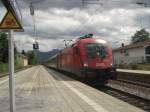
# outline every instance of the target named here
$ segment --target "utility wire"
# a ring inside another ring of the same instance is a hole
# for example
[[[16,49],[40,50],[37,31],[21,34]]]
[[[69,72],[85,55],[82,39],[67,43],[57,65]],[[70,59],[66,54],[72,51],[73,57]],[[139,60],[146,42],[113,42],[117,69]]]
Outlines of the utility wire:
[[[35,21],[35,17],[33,15],[32,18],[33,22],[34,32],[35,42],[39,39],[35,38],[37,37],[36,27],[35,23],[36,25]]]
[[[20,18],[22,23],[22,14],[19,4],[17,0],[15,0],[15,2],[18,8],[19,14],[20,12]]]

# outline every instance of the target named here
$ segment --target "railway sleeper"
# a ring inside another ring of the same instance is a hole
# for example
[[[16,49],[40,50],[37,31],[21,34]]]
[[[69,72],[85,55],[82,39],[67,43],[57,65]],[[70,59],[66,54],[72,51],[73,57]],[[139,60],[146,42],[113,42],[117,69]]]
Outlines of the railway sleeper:
[[[148,88],[140,86],[134,84],[130,84],[123,82],[111,80],[109,80],[108,85],[109,86],[116,89],[126,92],[130,94],[132,94],[145,99],[150,100],[150,88]]]

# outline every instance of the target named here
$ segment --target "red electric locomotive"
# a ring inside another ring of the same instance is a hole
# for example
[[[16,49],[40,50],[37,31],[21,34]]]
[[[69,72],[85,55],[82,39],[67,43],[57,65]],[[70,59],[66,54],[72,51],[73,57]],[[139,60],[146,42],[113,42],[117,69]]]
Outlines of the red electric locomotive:
[[[58,70],[69,72],[73,73],[76,77],[84,79],[93,79],[97,80],[106,81],[110,78],[114,76],[112,75],[115,70],[113,69],[112,62],[112,52],[111,48],[107,42],[107,41],[97,38],[92,38],[92,36],[94,35],[90,34],[83,37],[81,37],[73,44],[71,46],[64,49],[56,56],[50,59],[50,63],[52,63],[48,65],[55,68]]]

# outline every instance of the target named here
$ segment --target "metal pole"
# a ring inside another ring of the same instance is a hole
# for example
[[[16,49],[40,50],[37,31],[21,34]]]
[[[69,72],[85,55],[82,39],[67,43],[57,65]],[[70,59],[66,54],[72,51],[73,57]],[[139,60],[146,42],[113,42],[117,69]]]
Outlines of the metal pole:
[[[10,102],[10,112],[15,112],[16,108],[15,107],[15,93],[14,78],[14,36],[13,38],[14,33],[13,35],[14,31],[12,30],[10,30],[9,33],[9,38],[8,36],[9,40],[8,38],[9,42],[9,88]]]

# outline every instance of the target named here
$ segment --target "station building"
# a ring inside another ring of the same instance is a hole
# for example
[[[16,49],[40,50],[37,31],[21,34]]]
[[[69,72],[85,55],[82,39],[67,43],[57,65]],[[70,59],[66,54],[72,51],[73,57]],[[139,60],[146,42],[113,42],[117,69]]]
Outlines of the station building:
[[[27,56],[26,56],[22,54],[18,54],[18,58],[17,58],[19,65],[24,66],[28,66],[28,60]]]
[[[133,44],[127,45],[126,46],[122,45],[122,47],[118,48],[113,50],[113,60],[114,64],[128,64],[135,63],[133,64],[142,63],[150,63],[150,41],[144,41],[146,42],[141,42]]]

